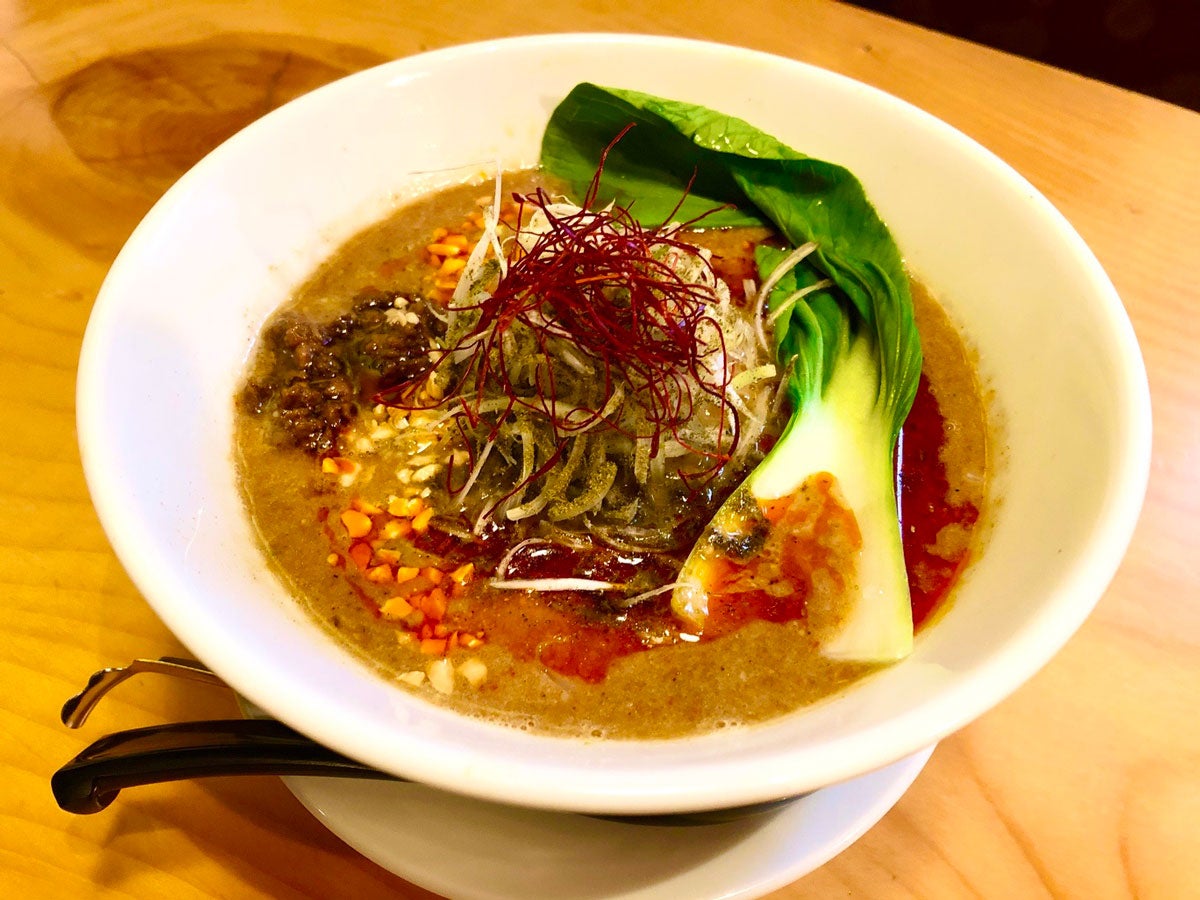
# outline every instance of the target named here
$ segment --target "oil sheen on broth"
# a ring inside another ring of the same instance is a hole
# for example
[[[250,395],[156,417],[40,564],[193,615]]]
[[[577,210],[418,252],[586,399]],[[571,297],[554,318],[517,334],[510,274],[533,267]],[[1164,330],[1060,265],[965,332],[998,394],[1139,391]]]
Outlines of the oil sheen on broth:
[[[761,455],[758,447],[716,488],[694,492],[661,527],[662,546],[625,548],[617,528],[606,545],[531,516],[520,528],[472,530],[470,520],[456,520],[446,478],[460,483],[473,462],[466,448],[438,442],[438,409],[401,415],[375,401],[423,371],[429,339],[446,329],[436,311],[446,305],[478,234],[491,185],[466,185],[423,198],[349,240],[265,325],[238,402],[236,456],[243,496],[271,566],[310,615],[383,675],[455,710],[537,732],[628,738],[673,737],[761,721],[818,701],[868,673],[872,666],[824,659],[806,629],[802,611],[749,622],[718,638],[695,640],[672,617],[666,592],[626,608],[587,591],[539,592],[493,589],[488,581],[503,561],[506,579],[580,578],[653,586],[669,583],[710,515]],[[976,549],[986,494],[987,430],[983,400],[968,353],[946,314],[919,285],[912,286],[925,357],[921,384],[900,445],[901,518],[915,621],[919,627],[944,606],[951,586]],[[749,250],[767,232],[746,230],[698,232],[688,240],[711,250],[713,267],[736,294],[752,271]],[[527,193],[542,183],[534,172],[505,176],[505,192]],[[773,438],[769,429],[759,437],[764,450]]]

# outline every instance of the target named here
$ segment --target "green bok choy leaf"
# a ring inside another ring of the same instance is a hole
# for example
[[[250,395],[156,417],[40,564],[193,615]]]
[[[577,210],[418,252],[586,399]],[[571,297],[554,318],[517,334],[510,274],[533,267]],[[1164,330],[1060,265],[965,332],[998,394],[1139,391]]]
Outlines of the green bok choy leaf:
[[[881,661],[903,657],[912,647],[912,623],[895,494],[894,456],[897,439],[916,392],[922,360],[908,283],[897,246],[854,175],[841,166],[808,157],[741,120],[706,108],[631,91],[579,84],[554,111],[543,138],[541,165],[584,195],[607,148],[598,202],[614,199],[645,223],[656,225],[671,217],[683,222],[722,206],[703,219],[706,226],[768,224],[797,249],[813,243],[807,255],[760,247],[756,256],[762,283],[769,286],[767,304],[780,369],[785,373],[793,413],[778,443],[715,517],[685,564],[672,604],[677,614],[697,631],[704,631],[712,592],[703,574],[723,528],[738,528],[735,507],[744,509],[747,490],[760,505],[800,495],[817,475],[833,475],[835,498],[852,512],[862,542],[838,575],[852,595],[848,609],[822,637],[823,652],[838,658]],[[616,145],[609,144],[630,123],[634,125]]]

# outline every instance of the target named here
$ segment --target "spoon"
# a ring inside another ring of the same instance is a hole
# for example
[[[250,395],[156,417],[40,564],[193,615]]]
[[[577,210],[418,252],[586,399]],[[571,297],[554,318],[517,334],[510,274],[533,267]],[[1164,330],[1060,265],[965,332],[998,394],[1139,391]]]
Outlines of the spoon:
[[[51,790],[61,809],[76,814],[94,814],[107,808],[124,788],[203,777],[238,775],[316,776],[408,781],[350,759],[302,735],[276,719],[264,718],[212,720],[165,724],[115,732],[92,743],[51,776]],[[137,660],[124,667],[104,669],[93,674],[82,691],[65,702],[60,717],[69,728],[80,728],[99,700],[120,683],[141,672],[156,672],[227,688],[220,678],[197,661],[168,657]],[[592,817],[638,825],[693,826],[721,824],[776,810],[798,798],[787,798],[748,805],[689,813],[652,815],[598,815]]]

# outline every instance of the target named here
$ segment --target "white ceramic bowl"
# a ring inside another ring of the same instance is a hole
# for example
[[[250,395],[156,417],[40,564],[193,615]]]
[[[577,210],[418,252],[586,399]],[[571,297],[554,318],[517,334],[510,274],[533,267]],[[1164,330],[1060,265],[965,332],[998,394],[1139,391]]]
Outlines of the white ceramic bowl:
[[[1114,575],[1137,518],[1148,474],[1150,415],[1144,368],[1128,319],[1108,279],[1079,236],[1035,189],[998,159],[944,123],[882,92],[808,65],[741,49],[672,39],[607,35],[558,35],[475,44],[408,58],[346,78],[274,111],[214,151],[167,193],[135,231],[111,269],[89,323],[80,364],[78,429],[87,479],[105,530],[136,584],[169,627],[197,656],[254,703],[330,747],[386,770],[447,789],[514,804],[613,813],[680,811],[728,806],[804,792],[879,768],[936,741],[980,715],[1034,674],[1081,624]],[[762,725],[683,740],[644,743],[551,739],[482,723],[443,711],[375,676],[309,621],[265,567],[238,496],[231,462],[233,397],[259,324],[341,241],[412,196],[475,171],[534,163],[547,114],[572,86],[583,79],[698,102],[740,116],[802,151],[846,165],[860,177],[916,272],[970,337],[994,400],[1002,455],[987,551],[972,567],[947,615],[920,635],[912,657],[815,708]]]

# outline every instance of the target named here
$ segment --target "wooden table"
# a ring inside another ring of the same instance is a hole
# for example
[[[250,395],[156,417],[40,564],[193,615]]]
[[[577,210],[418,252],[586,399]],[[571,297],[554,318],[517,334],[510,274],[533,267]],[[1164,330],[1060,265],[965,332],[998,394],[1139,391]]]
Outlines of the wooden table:
[[[179,174],[221,140],[268,110],[325,81],[388,59],[470,40],[538,31],[639,31],[723,40],[807,60],[881,87],[952,123],[1017,167],[1061,209],[1095,250],[1124,299],[1145,352],[1155,407],[1155,451],[1149,495],[1130,553],[1095,614],[1055,661],[1007,702],[943,744],[905,799],[857,844],[777,897],[1200,898],[1200,204],[1200,116],[1153,100],[838,5],[794,0],[700,1],[643,11],[633,2],[518,2],[397,4],[375,0],[235,4],[10,1],[0,4],[0,414],[7,436],[0,448],[0,679],[0,895],[8,897],[415,897],[427,895],[358,856],[317,824],[275,778],[222,779],[131,790],[106,814],[84,819],[59,812],[48,793],[49,773],[103,731],[187,717],[231,715],[229,697],[202,687],[146,676],[114,693],[82,734],[58,723],[57,708],[97,668],[182,649],[135,591],[109,548],[88,500],[75,441],[73,396],[78,350],[90,307],[107,267],[140,217]]]

